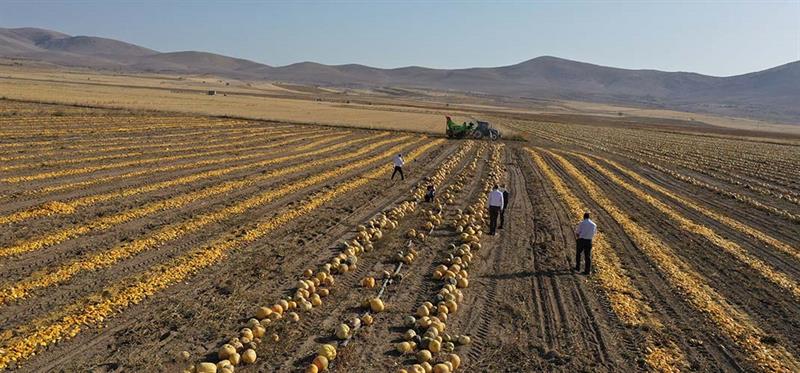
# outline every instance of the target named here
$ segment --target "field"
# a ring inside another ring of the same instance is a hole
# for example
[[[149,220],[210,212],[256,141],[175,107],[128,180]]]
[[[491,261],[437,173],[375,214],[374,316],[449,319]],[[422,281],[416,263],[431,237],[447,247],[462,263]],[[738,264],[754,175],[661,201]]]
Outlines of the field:
[[[315,363],[336,372],[424,371],[422,360],[440,372],[619,371],[800,371],[800,333],[800,142],[721,132],[703,135],[674,128],[548,122],[494,112],[497,123],[522,135],[527,141],[451,141],[429,134],[372,129],[303,125],[288,120],[266,121],[0,101],[0,371],[203,371],[233,361],[237,372],[312,371]],[[588,209],[600,228],[593,252],[594,273],[589,276],[574,273],[574,226]],[[495,184],[506,184],[511,193],[504,229],[492,237],[486,230],[486,192]],[[391,157],[400,152],[407,158],[406,180],[391,180]],[[428,183],[437,186],[436,202],[421,201]]]

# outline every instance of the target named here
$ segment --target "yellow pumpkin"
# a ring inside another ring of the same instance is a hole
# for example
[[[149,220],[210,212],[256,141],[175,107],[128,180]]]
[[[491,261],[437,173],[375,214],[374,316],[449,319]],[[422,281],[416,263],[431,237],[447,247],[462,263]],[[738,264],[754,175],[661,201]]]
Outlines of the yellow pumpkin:
[[[217,367],[215,364],[207,362],[203,362],[198,365],[196,369],[197,373],[216,373],[217,371]]]
[[[242,355],[241,359],[243,363],[247,364],[251,364],[255,362],[257,358],[257,355],[254,349],[247,349]]]
[[[270,316],[270,315],[273,311],[268,307],[261,307],[256,311],[256,315],[255,315],[257,319],[262,320]]]
[[[317,356],[316,356],[312,363],[314,365],[321,371],[324,371],[328,369],[329,364],[329,360],[325,356],[319,355]]]
[[[431,351],[427,350],[422,350],[417,354],[417,358],[420,363],[429,361],[433,358],[432,357]]]
[[[370,308],[373,312],[378,313],[384,311],[385,307],[383,301],[379,298],[375,297],[377,298],[372,298],[370,301]]]
[[[329,344],[325,344],[321,346],[320,347],[318,353],[320,356],[324,356],[326,358],[330,361],[331,361],[335,360],[336,356],[336,348],[333,346]]]
[[[234,346],[230,344],[225,344],[219,349],[218,354],[219,359],[226,359],[230,356],[237,352]]]

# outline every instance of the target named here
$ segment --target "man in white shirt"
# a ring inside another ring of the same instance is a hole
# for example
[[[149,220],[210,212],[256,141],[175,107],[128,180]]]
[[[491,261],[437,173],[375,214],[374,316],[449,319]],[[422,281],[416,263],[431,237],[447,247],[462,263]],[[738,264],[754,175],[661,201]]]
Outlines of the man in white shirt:
[[[583,219],[575,229],[576,247],[576,261],[575,272],[580,271],[581,255],[583,253],[585,261],[585,269],[583,273],[588,276],[591,272],[591,257],[592,241],[597,231],[596,225],[590,218],[589,212],[585,212],[583,218]]]
[[[505,184],[503,184],[499,189],[503,195],[503,204],[502,209],[499,216],[499,224],[498,229],[503,229],[505,220],[504,218],[510,198],[510,194],[508,190],[507,189]]]
[[[504,206],[504,202],[503,193],[499,189],[498,185],[495,185],[488,195],[488,204],[490,219],[490,235],[495,235],[497,224],[497,219]]]
[[[400,176],[401,176],[401,180],[404,180],[404,176],[403,171],[404,161],[402,157],[402,154],[399,154],[393,158],[394,168],[394,170],[391,177],[392,181],[395,176],[395,174],[399,172]]]

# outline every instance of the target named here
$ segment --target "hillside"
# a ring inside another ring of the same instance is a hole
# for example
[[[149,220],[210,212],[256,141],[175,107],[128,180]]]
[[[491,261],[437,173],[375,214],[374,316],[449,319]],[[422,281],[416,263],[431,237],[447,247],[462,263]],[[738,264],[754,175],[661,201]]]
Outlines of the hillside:
[[[188,74],[213,74],[241,79],[268,80],[321,86],[360,87],[396,86],[481,93],[492,95],[585,101],[694,111],[800,123],[800,111],[796,104],[800,99],[800,61],[758,72],[728,77],[716,77],[686,72],[670,72],[613,68],[547,56],[535,58],[515,65],[488,68],[446,69],[411,67],[384,69],[354,64],[332,66],[307,61],[277,68],[252,61],[205,52],[189,51],[164,53],[116,40],[87,36],[72,36],[53,31],[33,28],[0,29],[0,57],[41,61],[58,65],[131,71]]]

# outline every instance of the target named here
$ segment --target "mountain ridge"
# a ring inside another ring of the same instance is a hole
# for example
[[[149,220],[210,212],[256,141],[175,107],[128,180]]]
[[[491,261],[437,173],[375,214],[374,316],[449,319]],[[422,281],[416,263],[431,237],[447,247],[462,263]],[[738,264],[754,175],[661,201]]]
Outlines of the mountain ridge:
[[[277,67],[253,61],[200,51],[161,52],[122,41],[94,36],[72,36],[55,31],[35,28],[0,28],[0,57],[35,60],[57,65],[129,71],[181,74],[214,74],[228,78],[278,81],[311,85],[347,87],[375,87],[392,86],[478,93],[501,96],[530,97],[545,99],[562,99],[705,112],[800,123],[800,68],[800,60],[756,72],[724,77],[711,76],[690,72],[669,72],[651,69],[624,69],[565,59],[553,56],[541,56],[507,66],[442,69],[411,66],[384,69],[358,64],[329,65],[308,61]]]

